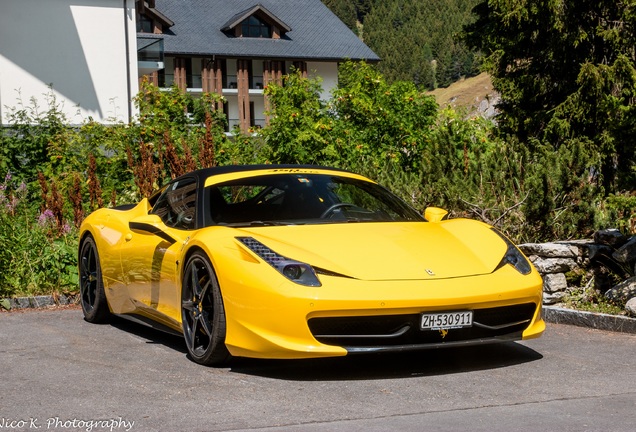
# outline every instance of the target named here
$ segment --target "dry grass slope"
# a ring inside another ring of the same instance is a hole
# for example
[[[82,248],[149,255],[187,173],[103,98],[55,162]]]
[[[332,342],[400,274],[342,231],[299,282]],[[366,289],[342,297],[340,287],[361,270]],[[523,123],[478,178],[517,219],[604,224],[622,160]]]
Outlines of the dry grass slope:
[[[466,108],[470,112],[478,110],[480,105],[484,100],[491,101],[498,97],[494,90],[489,74],[483,73],[477,76],[463,79],[452,84],[449,87],[436,89],[428,93],[436,98],[437,103],[442,107],[450,105],[455,108]]]

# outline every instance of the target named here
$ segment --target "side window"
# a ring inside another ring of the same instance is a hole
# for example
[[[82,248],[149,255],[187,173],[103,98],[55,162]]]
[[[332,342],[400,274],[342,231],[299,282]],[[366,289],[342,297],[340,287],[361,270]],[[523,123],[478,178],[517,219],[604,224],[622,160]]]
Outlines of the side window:
[[[186,178],[170,184],[156,202],[151,213],[158,215],[168,227],[187,230],[195,228],[196,204],[196,180],[193,178]]]

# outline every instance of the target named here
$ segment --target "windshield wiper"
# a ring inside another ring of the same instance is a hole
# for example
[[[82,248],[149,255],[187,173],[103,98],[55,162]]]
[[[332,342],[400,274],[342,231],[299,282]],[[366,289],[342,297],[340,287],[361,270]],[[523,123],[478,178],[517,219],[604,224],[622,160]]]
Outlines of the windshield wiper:
[[[250,221],[236,222],[228,223],[220,222],[219,225],[231,227],[239,227],[260,226],[283,226],[292,225],[294,224],[289,222],[271,221],[263,221],[257,220],[255,221]]]
[[[292,225],[292,224],[288,222],[276,221],[266,221],[257,220],[249,222],[249,226],[279,226]]]
[[[349,223],[353,223],[372,222],[380,222],[381,220],[374,219],[370,218],[361,218],[349,217],[343,222]]]

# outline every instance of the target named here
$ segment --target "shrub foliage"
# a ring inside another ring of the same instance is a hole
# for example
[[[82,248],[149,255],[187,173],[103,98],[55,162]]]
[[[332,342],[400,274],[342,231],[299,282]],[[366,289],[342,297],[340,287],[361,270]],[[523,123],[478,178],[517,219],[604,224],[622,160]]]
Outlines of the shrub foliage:
[[[135,202],[170,179],[193,169],[218,165],[265,163],[301,163],[337,166],[365,174],[390,188],[420,211],[432,205],[448,208],[453,216],[476,217],[499,227],[517,241],[538,241],[586,236],[613,217],[622,228],[634,230],[633,195],[627,191],[603,187],[595,177],[603,165],[603,157],[590,158],[585,137],[571,138],[566,145],[553,145],[537,139],[531,146],[512,135],[505,136],[491,121],[448,108],[440,109],[433,99],[410,82],[389,82],[375,68],[364,63],[346,63],[341,66],[339,86],[328,100],[320,100],[320,81],[292,72],[284,78],[282,85],[271,85],[264,91],[271,99],[270,124],[255,133],[226,135],[226,117],[214,107],[222,105],[222,96],[207,94],[197,99],[174,88],[166,92],[144,82],[135,100],[140,114],[132,123],[104,125],[90,120],[71,128],[51,96],[48,108],[18,105],[0,138],[0,229],[0,296],[71,290],[77,290],[77,229],[83,217],[99,207]]]

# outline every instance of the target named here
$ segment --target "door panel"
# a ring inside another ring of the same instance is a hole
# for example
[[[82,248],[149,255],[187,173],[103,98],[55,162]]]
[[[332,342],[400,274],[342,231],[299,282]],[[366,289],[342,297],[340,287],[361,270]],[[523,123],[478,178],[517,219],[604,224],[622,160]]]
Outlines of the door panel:
[[[155,226],[160,232],[153,233],[142,230],[129,230],[126,237],[127,243],[122,247],[121,258],[129,296],[135,306],[136,312],[161,321],[180,330],[181,316],[180,307],[181,305],[178,262],[183,245],[196,225],[197,182],[194,177],[185,177],[174,181],[167,186],[157,200],[150,213],[160,217],[162,222]]]
[[[128,295],[135,306],[135,313],[150,314],[154,318],[157,312],[172,320],[180,322],[179,299],[179,293],[177,293],[177,266],[178,254],[182,247],[182,242],[170,243],[155,235],[130,231],[128,243],[123,247],[121,252],[122,262]]]

